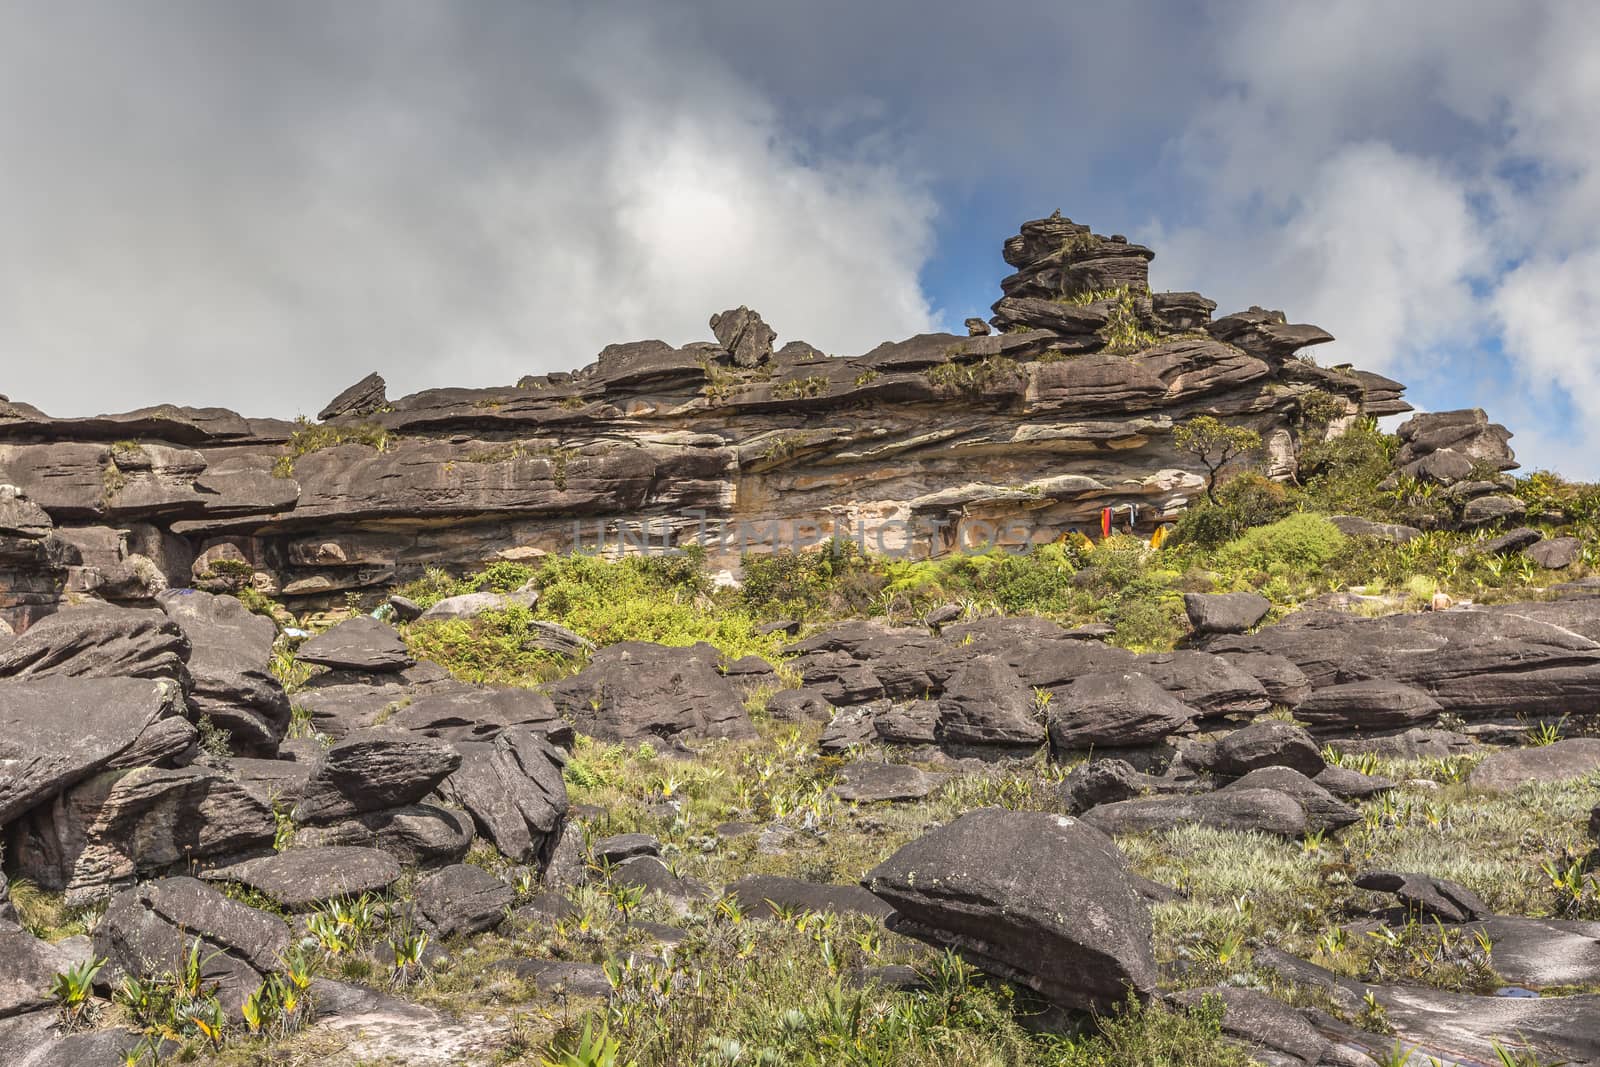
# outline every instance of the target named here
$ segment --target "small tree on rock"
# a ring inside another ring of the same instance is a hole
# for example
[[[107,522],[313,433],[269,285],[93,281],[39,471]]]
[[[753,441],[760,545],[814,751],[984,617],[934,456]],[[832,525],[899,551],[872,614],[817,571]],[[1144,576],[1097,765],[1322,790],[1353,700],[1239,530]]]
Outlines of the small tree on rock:
[[[1206,491],[1208,499],[1213,505],[1218,503],[1215,491],[1218,477],[1224,468],[1240,457],[1260,447],[1261,439],[1259,433],[1251,429],[1229,425],[1212,416],[1199,414],[1174,428],[1174,442],[1178,449],[1195,457],[1207,472]]]

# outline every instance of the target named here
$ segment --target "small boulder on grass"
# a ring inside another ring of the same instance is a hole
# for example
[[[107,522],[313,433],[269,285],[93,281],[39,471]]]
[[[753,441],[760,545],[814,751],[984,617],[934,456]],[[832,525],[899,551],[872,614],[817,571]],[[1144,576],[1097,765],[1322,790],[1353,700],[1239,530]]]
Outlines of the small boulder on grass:
[[[441,939],[487,931],[498,926],[516,899],[512,888],[499,878],[482,868],[465,864],[456,864],[427,875],[416,887],[415,900],[424,917],[433,924]]]
[[[895,909],[890,928],[940,947],[953,947],[982,969],[1027,986],[1057,1004],[1084,1010],[1105,1010],[1123,999],[1130,988],[1141,996],[1154,991],[1156,980],[1150,911],[1125,860],[1108,837],[1077,819],[1045,813],[982,809],[965,814],[903,847],[866,876],[863,885]]]

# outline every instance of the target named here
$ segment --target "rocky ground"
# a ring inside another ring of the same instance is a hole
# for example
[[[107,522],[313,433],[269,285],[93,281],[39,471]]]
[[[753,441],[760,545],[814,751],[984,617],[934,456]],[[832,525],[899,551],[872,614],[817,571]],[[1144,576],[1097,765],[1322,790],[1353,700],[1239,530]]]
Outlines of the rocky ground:
[[[992,321],[839,359],[775,336],[748,308],[713,317],[714,343],[613,345],[590,367],[497,390],[442,390],[390,402],[374,377],[299,425],[175,408],[60,420],[0,398],[0,1064],[28,1067],[145,1064],[887,1065],[1542,1065],[1600,1060],[1600,489],[1516,470],[1507,431],[1478,410],[1417,415],[1388,434],[1375,419],[1407,410],[1398,383],[1296,356],[1328,335],[1258,308],[1213,320],[1210,300],[1144,288],[1149,251],[1055,216],[1023,225]],[[845,535],[804,552],[738,553],[688,537],[694,512],[846,534],[931,517],[945,530],[1026,517],[1030,535],[979,553],[929,535],[877,554]],[[606,557],[569,551],[571,520],[671,519],[659,551]],[[1135,502],[1108,535],[1098,513]]]
[[[225,595],[173,590],[152,611],[91,604],[61,610],[0,645],[0,717],[8,747],[0,797],[7,847],[0,1041],[4,1063],[228,1062],[587,1063],[577,1042],[620,1041],[622,1063],[1373,1063],[1410,1051],[1450,1064],[1600,1062],[1600,909],[1587,863],[1600,813],[1600,741],[1577,735],[1600,687],[1600,598],[1582,596],[1380,616],[1313,608],[1286,613],[1255,593],[1189,594],[1183,648],[1141,653],[1104,641],[1106,628],[956,605],[916,622],[775,623],[745,632],[766,653],[622,640],[599,647],[538,611],[557,583],[516,594],[421,591],[299,639]],[[482,662],[416,659],[444,627],[491,626],[521,613],[540,643],[520,650],[550,678],[539,688],[474,684]],[[656,577],[661,590],[692,579],[693,563]],[[700,600],[703,621],[733,611]]]

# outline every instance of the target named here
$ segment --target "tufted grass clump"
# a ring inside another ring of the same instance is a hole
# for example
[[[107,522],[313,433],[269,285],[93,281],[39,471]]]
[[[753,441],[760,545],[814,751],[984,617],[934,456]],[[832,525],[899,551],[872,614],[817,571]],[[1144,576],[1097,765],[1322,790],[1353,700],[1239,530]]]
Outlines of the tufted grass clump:
[[[284,446],[286,451],[275,462],[272,472],[275,477],[288,478],[293,476],[296,460],[305,455],[346,444],[363,444],[381,453],[386,450],[390,439],[389,431],[383,426],[373,423],[342,425],[313,423],[302,415],[297,421],[297,426]]]

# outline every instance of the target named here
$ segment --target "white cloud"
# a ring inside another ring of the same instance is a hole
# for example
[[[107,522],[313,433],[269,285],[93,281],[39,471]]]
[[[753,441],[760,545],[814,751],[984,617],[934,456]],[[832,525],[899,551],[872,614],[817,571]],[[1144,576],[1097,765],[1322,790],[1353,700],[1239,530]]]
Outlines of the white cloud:
[[[68,6],[37,3],[0,12],[0,89],[10,113],[0,127],[0,391],[67,415],[166,401],[223,404],[266,415],[309,411],[374,367],[390,378],[391,394],[430,386],[508,383],[525,373],[585,365],[605,343],[657,335],[678,343],[709,337],[709,314],[744,302],[760,310],[781,334],[849,354],[928,327],[933,318],[916,279],[931,244],[933,203],[919,183],[882,158],[806,153],[789,140],[763,94],[667,19],[608,17],[575,4],[478,10],[423,3],[255,8],[208,4]]]
[[[1584,6],[1551,2],[1508,8],[1440,2],[1395,6],[1370,0],[1310,9],[1263,2],[1222,9],[1215,31],[1225,89],[1192,114],[1173,151],[1204,207],[1158,243],[1157,278],[1174,287],[1202,287],[1230,308],[1248,301],[1284,308],[1292,320],[1316,322],[1340,339],[1317,353],[1397,375],[1423,395],[1466,395],[1522,433],[1516,447],[1529,466],[1564,462],[1568,474],[1600,477],[1600,434],[1588,418],[1566,435],[1585,444],[1570,451],[1549,428],[1554,386],[1573,390],[1572,403],[1587,415],[1600,415],[1600,338],[1595,334],[1595,272],[1600,250],[1600,30]],[[1481,374],[1500,381],[1476,395],[1464,384]]]

